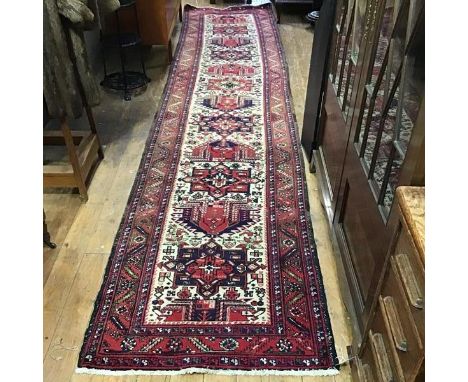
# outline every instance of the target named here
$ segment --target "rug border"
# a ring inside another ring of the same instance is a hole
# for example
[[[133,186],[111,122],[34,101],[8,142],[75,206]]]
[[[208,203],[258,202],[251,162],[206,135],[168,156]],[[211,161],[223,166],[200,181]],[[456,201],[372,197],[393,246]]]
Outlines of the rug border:
[[[116,370],[80,367],[78,366],[88,336],[88,332],[93,323],[99,307],[108,273],[112,263],[112,258],[115,254],[116,246],[125,224],[127,208],[138,186],[137,180],[147,153],[151,145],[152,137],[159,132],[160,126],[158,122],[164,102],[170,86],[170,79],[176,67],[183,44],[183,37],[188,26],[185,17],[183,17],[181,29],[174,55],[174,59],[170,66],[165,85],[147,138],[135,179],[128,197],[126,206],[119,226],[114,238],[114,242],[101,280],[101,286],[94,302],[93,309],[83,335],[83,339],[75,370],[76,374],[87,374],[116,376],[135,375],[175,375],[194,374],[243,375],[271,375],[294,376],[332,376],[340,373],[340,364],[338,359],[325,290],[312,223],[302,147],[299,143],[299,131],[292,96],[289,69],[283,45],[278,27],[273,28],[277,40],[282,63],[286,77],[287,100],[289,99],[292,126],[291,137],[296,149],[296,154],[301,167],[302,183],[304,198],[304,205],[306,212],[306,223],[309,229],[307,234],[315,255],[312,259],[317,271],[317,276],[320,286],[319,292],[324,308],[324,314],[325,322],[328,333],[331,337],[331,342],[329,348],[330,354],[334,361],[334,367],[326,369],[311,369],[285,370],[263,369],[247,370],[237,369],[185,368],[177,370],[140,370],[136,369]],[[185,4],[184,9],[204,10],[213,9],[217,10],[226,9],[237,10],[265,8],[269,10],[270,17],[275,24],[277,19],[274,6],[271,2],[258,5],[235,5],[221,8],[215,7],[197,7],[190,4]]]
[[[335,369],[315,369],[318,370],[335,370],[339,371],[341,364],[336,351],[336,343],[331,321],[325,289],[315,237],[312,221],[309,198],[305,163],[303,149],[300,143],[299,129],[292,94],[289,67],[279,29],[277,26],[274,31],[280,49],[279,50],[286,77],[287,90],[287,98],[289,101],[292,122],[293,126],[292,130],[291,139],[293,143],[298,150],[295,150],[300,166],[300,171],[302,178],[302,184],[304,199],[304,208],[307,213],[305,215],[308,229],[307,233],[312,249],[315,254],[312,259],[320,286],[319,294],[322,302],[326,327],[328,332],[327,335],[331,336],[331,342],[329,345],[329,350],[334,362]],[[270,8],[270,17],[273,21],[277,20],[274,10],[274,6],[271,2],[254,7],[259,7]],[[245,6],[248,8],[253,6]]]

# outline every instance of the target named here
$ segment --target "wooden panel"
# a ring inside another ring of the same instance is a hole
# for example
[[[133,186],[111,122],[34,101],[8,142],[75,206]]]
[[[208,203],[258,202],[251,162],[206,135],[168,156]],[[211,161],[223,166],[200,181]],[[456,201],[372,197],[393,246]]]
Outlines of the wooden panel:
[[[93,135],[87,145],[83,147],[80,151],[80,164],[82,168],[84,178],[87,179],[90,175],[93,165],[98,159],[97,153],[99,148],[98,141],[96,135]]]
[[[137,9],[140,34],[143,44],[148,45],[165,45],[169,39],[166,15],[165,2],[160,1],[142,0],[137,0]]]
[[[166,1],[166,23],[168,38],[170,38],[174,26],[177,21],[177,17],[179,8],[180,8],[181,4],[180,0],[170,0]]]
[[[170,39],[173,27],[177,19],[177,11],[181,5],[181,0],[167,0],[163,1],[159,0],[136,0],[136,6],[140,36],[144,45],[167,45]],[[119,11],[119,17],[121,30],[125,32],[136,32],[137,28],[135,22],[134,10],[130,7]],[[106,33],[116,32],[116,18],[113,13],[106,18]]]
[[[77,187],[76,181],[73,172],[73,170],[70,165],[58,166],[52,165],[48,165],[43,168],[44,173],[43,176],[43,188],[64,187]]]
[[[383,382],[393,382],[397,381],[397,378],[390,362],[390,358],[388,355],[388,351],[382,333],[372,333],[371,331],[369,335],[371,344],[371,349],[373,353],[374,359],[377,369],[378,379]]]
[[[369,348],[368,348],[366,353],[364,354],[362,358],[357,357],[351,361],[353,381],[360,382],[372,382],[377,381],[377,374],[374,362],[371,354]]]
[[[406,255],[410,264],[411,271],[414,275],[417,286],[419,290],[420,297],[424,300],[424,267],[420,257],[416,246],[410,234],[408,227],[405,222],[404,218],[401,219],[402,225],[402,231],[398,241],[397,242],[395,250],[395,256],[402,254]],[[424,301],[420,301],[419,305],[424,305]]]
[[[312,150],[317,148],[318,142],[319,121],[320,111],[322,107],[322,98],[325,88],[329,82],[327,77],[329,63],[328,59],[335,14],[336,0],[329,0],[323,5],[320,11],[320,17],[315,27],[311,59],[308,79],[306,100],[304,114],[303,127],[301,141],[309,160],[311,160]]]
[[[403,230],[399,240],[395,249],[395,254],[392,261],[398,271],[409,306],[411,312],[423,342],[425,337],[424,328],[425,328],[424,293],[424,270],[421,266],[419,257],[415,250],[411,240],[407,235],[407,231]]]
[[[321,132],[321,145],[320,147],[322,151],[330,185],[330,200],[334,202],[339,188],[345,155],[346,151],[346,147],[349,135],[349,128],[347,127],[343,118],[341,109],[337,101],[336,94],[329,80],[327,88],[323,128]]]
[[[47,188],[48,187],[52,188],[61,187],[79,187],[71,164],[58,165],[43,165],[43,187]],[[86,137],[81,142],[77,149],[77,153],[80,171],[82,174],[85,181],[89,176],[94,164],[99,160],[98,155],[99,143],[96,135],[87,133]],[[80,140],[83,136],[79,136]]]
[[[344,235],[344,242],[351,256],[352,266],[358,281],[360,296],[364,302],[368,296],[372,275],[374,274],[376,265],[372,249],[370,245],[372,241],[369,231],[365,229],[365,222],[367,212],[365,206],[356,205],[356,199],[360,198],[359,190],[348,184],[347,192],[343,204],[343,208],[340,212],[341,225]]]
[[[403,223],[407,227],[409,236],[411,237],[421,260],[421,265],[424,266],[425,260],[425,187],[401,186],[396,191],[398,199],[399,208]]]
[[[424,349],[414,321],[403,289],[403,285],[397,270],[394,259],[392,259],[379,301],[380,308],[385,312],[389,329],[394,346],[391,349],[395,357],[399,359],[405,379],[411,381],[414,379],[424,358]]]
[[[367,366],[367,370],[364,370],[365,375],[369,380],[369,382],[377,381],[377,371],[376,366],[374,362],[370,347],[366,348],[361,357],[361,363],[363,366]],[[362,376],[362,371],[361,374]]]
[[[372,328],[369,332],[369,345],[372,352],[377,373],[382,381],[388,382],[405,381],[399,360],[394,358],[392,348],[393,344],[391,340],[384,314],[379,306],[376,310]]]
[[[351,290],[354,305],[362,331],[370,314],[375,293],[385,260],[391,237],[390,232],[376,205],[375,200],[362,169],[359,159],[354,152],[354,145],[348,146],[345,166],[342,178],[342,183],[334,223],[334,227],[347,274],[347,281]],[[357,280],[357,288],[353,279]]]
[[[43,145],[65,145],[63,134],[60,130],[45,130],[43,134]],[[87,131],[82,131],[72,130],[71,132],[73,141],[76,146],[85,138],[91,134]]]

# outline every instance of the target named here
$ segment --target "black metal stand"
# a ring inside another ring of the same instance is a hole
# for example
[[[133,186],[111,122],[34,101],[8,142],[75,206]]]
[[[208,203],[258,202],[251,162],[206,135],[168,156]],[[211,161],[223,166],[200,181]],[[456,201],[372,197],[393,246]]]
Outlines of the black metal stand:
[[[141,46],[139,50],[140,56],[141,72],[137,71],[131,71],[127,69],[126,53],[125,51],[127,48],[141,45],[140,31],[139,32],[137,9],[136,11],[135,0],[121,0],[119,9],[115,11],[117,34],[105,35],[101,32],[101,40],[103,44],[103,54],[104,78],[101,82],[101,86],[115,91],[122,92],[125,100],[131,100],[131,97],[138,89],[145,90],[147,85],[151,80],[147,76]],[[132,32],[126,33],[121,32],[119,13],[122,9],[129,7],[133,7],[135,21],[137,32],[132,34]],[[108,74],[106,59],[106,55],[109,48],[118,48],[120,57],[121,71]]]

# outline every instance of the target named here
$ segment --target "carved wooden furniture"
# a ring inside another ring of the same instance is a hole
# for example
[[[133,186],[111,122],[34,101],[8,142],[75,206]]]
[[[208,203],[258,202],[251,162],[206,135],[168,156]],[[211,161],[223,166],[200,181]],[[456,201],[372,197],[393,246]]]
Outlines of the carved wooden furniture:
[[[169,62],[172,61],[172,45],[171,38],[174,27],[177,22],[177,16],[181,21],[182,15],[181,0],[136,0],[136,6],[139,32],[143,45],[162,45],[167,46]],[[133,33],[137,31],[134,15],[132,9],[123,10],[119,13],[121,29],[123,33]],[[116,32],[115,19],[110,15],[106,20],[106,32]]]
[[[306,118],[311,114],[305,113],[302,142],[316,169],[322,193],[322,201],[328,217],[335,249],[345,303],[352,319],[354,352],[357,352],[368,334],[367,328],[374,309],[377,288],[387,256],[393,233],[398,221],[394,192],[400,185],[424,185],[424,0],[338,0],[333,25],[333,33],[323,78],[322,95],[315,98],[319,104],[318,118]],[[316,34],[313,40],[322,38]],[[309,73],[312,77],[321,73]]]
[[[83,201],[88,201],[87,185],[87,181],[90,177],[92,171],[96,166],[104,157],[103,151],[98,137],[92,112],[90,106],[85,107],[90,127],[90,131],[72,131],[65,116],[62,116],[60,120],[60,131],[52,130],[44,130],[43,139],[43,145],[65,145],[68,153],[69,164],[47,164],[43,166],[43,188],[78,188],[81,197]]]
[[[65,145],[67,150],[69,163],[65,164],[58,164],[48,163],[43,165],[43,188],[78,188],[82,201],[88,201],[87,183],[90,179],[93,171],[99,163],[104,157],[103,150],[98,135],[92,109],[88,102],[83,86],[80,82],[79,70],[77,62],[74,55],[70,55],[71,60],[77,81],[75,90],[69,88],[68,91],[77,91],[81,98],[81,106],[84,108],[89,125],[90,131],[72,131],[68,122],[69,117],[66,114],[66,107],[59,117],[60,131],[47,129],[47,125],[51,119],[45,96],[43,99],[43,145]],[[67,44],[71,43],[70,38],[67,38]]]
[[[424,380],[424,342],[425,338],[424,329],[425,325],[424,310],[425,248],[424,244],[425,228],[424,218],[425,200],[423,187],[399,187],[397,191],[398,201],[398,221],[391,247],[391,255],[386,264],[381,283],[378,289],[374,315],[369,322],[367,339],[362,344],[360,351],[352,361],[353,380],[361,382],[384,381],[403,381],[408,382]]]

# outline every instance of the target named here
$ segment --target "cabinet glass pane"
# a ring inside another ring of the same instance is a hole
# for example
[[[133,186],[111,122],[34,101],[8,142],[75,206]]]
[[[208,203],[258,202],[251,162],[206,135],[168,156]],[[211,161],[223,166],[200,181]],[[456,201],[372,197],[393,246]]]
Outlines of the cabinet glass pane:
[[[389,161],[388,165],[391,166],[387,185],[386,186],[385,193],[382,204],[384,208],[384,212],[388,214],[392,205],[394,198],[395,192],[398,185],[401,165],[402,167],[404,157],[403,157],[395,150],[395,158],[391,161]]]
[[[363,27],[366,23],[365,21],[367,6],[367,0],[356,0],[356,4],[354,17],[355,17],[353,25],[353,32],[351,42],[352,40],[352,54],[354,59],[357,59],[360,50],[361,42],[363,34]]]
[[[349,0],[342,3],[338,4],[338,12],[336,20],[336,37],[335,54],[331,69],[331,77],[333,86],[343,113],[344,119],[347,120],[349,115],[349,105],[350,105],[359,51],[360,42],[362,38],[362,27],[356,24],[362,24],[366,13],[367,0]]]
[[[338,0],[337,3],[336,8],[335,29],[335,30],[339,32],[344,21],[347,16],[348,0]]]
[[[382,114],[384,103],[384,98],[382,93],[377,97],[376,106],[369,128],[367,140],[363,157],[368,169],[370,169],[375,149],[377,152],[377,161],[375,165],[374,173],[372,177],[377,180],[380,190],[381,184],[382,186],[381,180],[385,171],[386,163],[389,157],[393,140],[393,132],[395,127],[398,102],[397,98],[398,94],[398,89],[390,103],[390,107],[387,113],[383,117]],[[381,128],[382,119],[384,119],[383,128]]]
[[[381,26],[376,50],[375,57],[370,83],[373,88],[376,83],[378,76],[383,64],[385,55],[391,40],[392,31],[395,24],[397,13],[398,15],[398,7],[399,1],[391,0],[387,0],[384,7]],[[391,70],[390,72],[387,74],[391,74]]]
[[[385,192],[384,206],[387,210],[391,207],[398,182],[401,167],[406,154],[411,135],[419,113],[419,109],[424,96],[425,62],[424,22],[415,25],[415,22],[409,23],[416,27],[411,37],[404,60],[401,83],[400,88],[402,89],[396,117],[396,122],[394,134],[395,157],[391,164],[391,170],[389,180]],[[410,20],[415,18],[410,13]]]
[[[416,122],[420,106],[424,93],[425,69],[425,55],[424,32],[423,28],[420,24],[418,28],[415,32],[414,37],[409,47],[404,63],[402,81],[402,99],[401,104],[398,110],[397,119],[397,125],[395,131],[395,140],[400,153],[405,155],[411,135],[413,127]]]
[[[393,202],[395,190],[398,184],[399,175],[424,93],[424,22],[417,22],[423,20],[423,13],[414,0],[388,0],[381,4],[378,10],[379,17],[377,33],[371,49],[371,62],[364,91],[361,116],[356,135],[356,147],[361,158],[374,195],[383,212],[387,215]]]
[[[337,6],[336,24],[334,34],[335,41],[333,58],[330,72],[331,80],[334,85],[336,92],[336,87],[338,83],[344,60],[348,33],[351,23],[351,17],[354,4],[354,0],[341,0]]]
[[[359,129],[358,144],[361,154],[365,153],[365,158],[368,159],[370,154],[374,148],[372,138],[370,143],[366,141],[366,137],[372,137],[376,135],[382,110],[390,95],[390,91],[396,78],[397,72],[401,66],[404,53],[404,44],[406,32],[406,25],[408,17],[408,2],[404,2],[400,8],[400,0],[387,0],[383,10],[382,21],[375,49],[375,55],[370,75],[369,81],[366,86],[363,117]],[[380,83],[376,83],[381,70],[384,70],[383,77]],[[372,120],[368,121],[369,110],[372,110]],[[383,68],[386,53],[389,57],[387,63]],[[378,92],[374,95],[375,86],[378,86]],[[395,112],[397,110],[391,110],[390,115]]]

